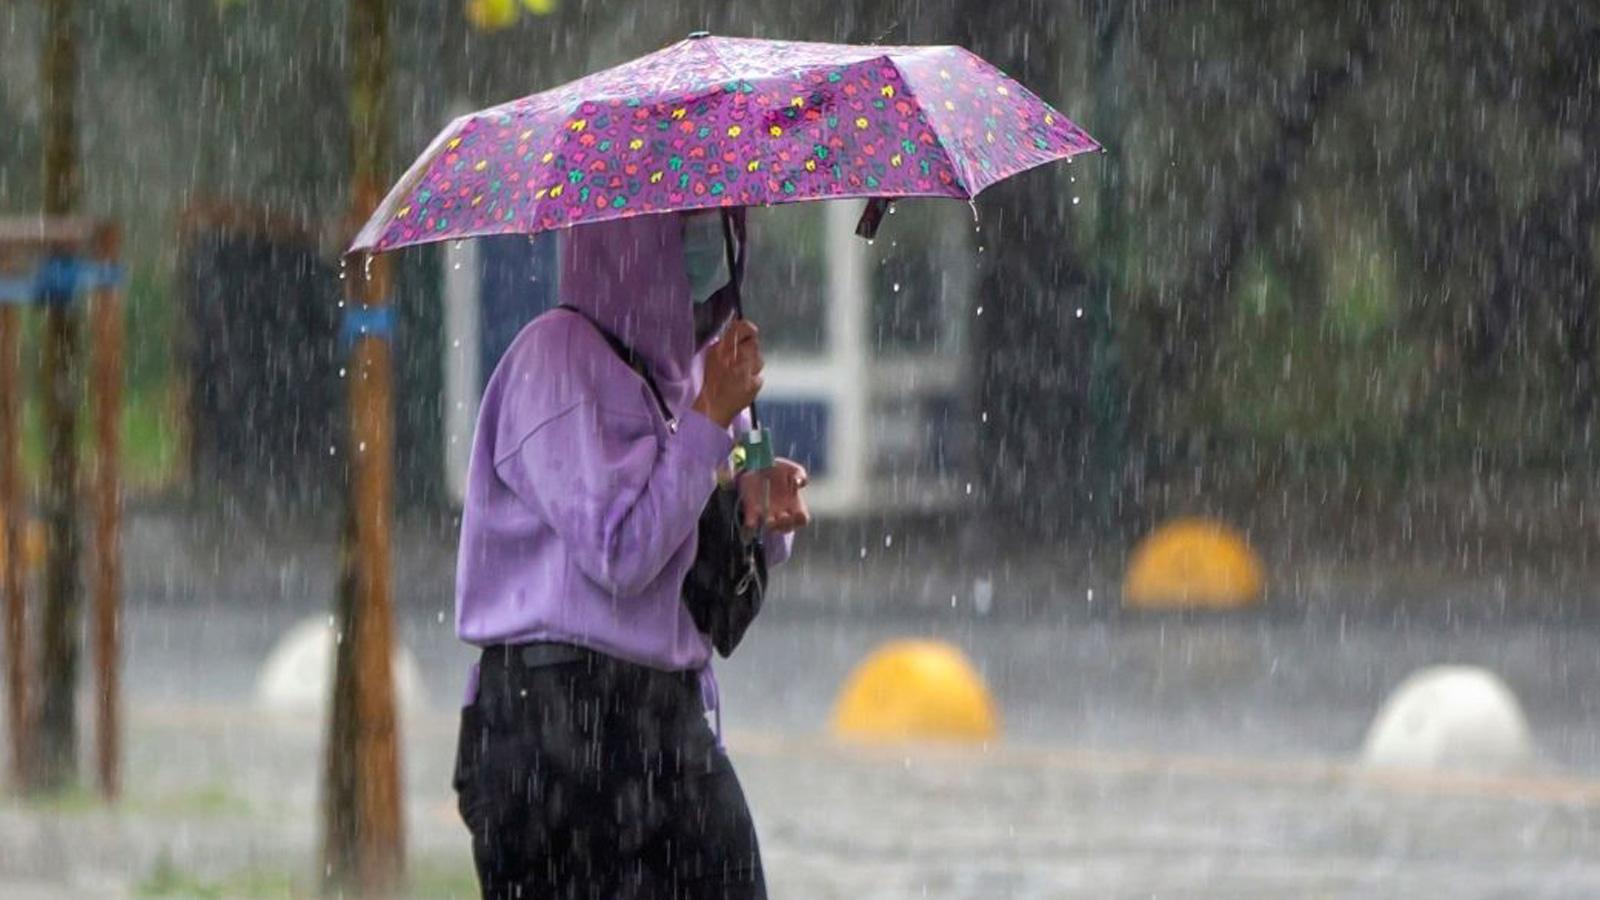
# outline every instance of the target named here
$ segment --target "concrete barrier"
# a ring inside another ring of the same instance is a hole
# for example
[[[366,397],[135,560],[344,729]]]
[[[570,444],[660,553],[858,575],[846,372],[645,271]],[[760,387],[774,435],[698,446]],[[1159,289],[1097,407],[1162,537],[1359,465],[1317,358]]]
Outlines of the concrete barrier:
[[[257,707],[273,713],[300,716],[324,716],[330,698],[335,646],[335,632],[326,615],[302,619],[278,641],[259,671],[254,692]],[[392,659],[397,701],[403,708],[420,709],[426,704],[418,666],[410,652],[397,643]]]
[[[1140,610],[1229,609],[1251,606],[1260,601],[1264,585],[1263,567],[1243,536],[1222,523],[1203,519],[1179,519],[1162,525],[1140,543],[1130,559],[1123,586],[1123,605]]]
[[[999,725],[994,703],[981,677],[959,649],[941,642],[925,640],[896,640],[879,647],[850,674],[833,709],[832,729],[835,736],[846,740],[879,742],[886,741],[927,740],[979,742],[991,740],[998,734]]]
[[[1381,768],[1505,773],[1527,768],[1534,762],[1534,751],[1526,722],[1516,697],[1498,676],[1484,669],[1465,666],[1439,666],[1419,670],[1400,684],[1380,709],[1366,737],[1361,758],[1364,765]]]

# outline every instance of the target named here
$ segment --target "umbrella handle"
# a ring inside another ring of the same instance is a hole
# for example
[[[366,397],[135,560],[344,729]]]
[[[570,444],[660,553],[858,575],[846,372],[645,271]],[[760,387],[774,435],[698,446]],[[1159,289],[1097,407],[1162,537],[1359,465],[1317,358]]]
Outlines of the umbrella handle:
[[[725,207],[720,210],[723,228],[725,251],[731,278],[728,286],[732,293],[734,318],[744,319],[741,288],[744,267],[746,240],[742,221],[735,216],[731,208]],[[759,432],[761,428],[759,412],[753,401],[749,408],[752,430]]]

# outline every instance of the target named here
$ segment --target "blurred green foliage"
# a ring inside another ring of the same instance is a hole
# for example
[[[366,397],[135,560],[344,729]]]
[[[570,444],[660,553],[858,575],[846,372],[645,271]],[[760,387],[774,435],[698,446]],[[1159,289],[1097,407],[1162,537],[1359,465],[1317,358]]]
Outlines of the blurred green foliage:
[[[1595,461],[1600,332],[1596,277],[1600,215],[1600,12],[1580,0],[1269,1],[1249,4],[995,0],[849,0],[820,16],[805,3],[560,3],[486,32],[473,27],[464,4],[394,0],[394,163],[407,161],[456,110],[503,101],[651,51],[693,30],[817,40],[963,44],[996,62],[1094,133],[1115,135],[1122,179],[1107,187],[1108,164],[1092,158],[1024,173],[979,199],[983,271],[970,301],[1005,313],[976,323],[973,385],[987,418],[990,501],[1032,505],[1044,516],[1075,507],[1093,490],[1087,460],[1102,458],[1093,379],[1114,377],[1118,476],[1146,499],[1160,483],[1214,484],[1328,477],[1355,484],[1464,473],[1582,472]],[[176,394],[173,230],[190,200],[226,197],[303,221],[337,223],[347,202],[348,124],[342,85],[342,5],[165,0],[104,0],[85,44],[85,185],[91,208],[128,221],[131,263],[128,446],[130,480],[165,481],[179,455],[168,398]],[[14,3],[0,10],[0,119],[19,125],[0,134],[0,192],[24,207],[37,197],[36,11]],[[816,302],[818,245],[796,233],[821,217],[788,209],[752,262],[753,276]],[[879,301],[872,326],[891,344],[922,319]],[[1073,315],[1110,290],[1111,321]],[[905,213],[887,223],[883,238],[914,230]],[[791,343],[814,348],[820,335],[804,334]]]

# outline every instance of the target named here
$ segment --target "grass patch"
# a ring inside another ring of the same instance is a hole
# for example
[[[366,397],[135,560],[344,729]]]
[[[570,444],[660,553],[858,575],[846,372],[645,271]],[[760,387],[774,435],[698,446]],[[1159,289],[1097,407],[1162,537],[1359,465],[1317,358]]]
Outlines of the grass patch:
[[[29,811],[62,815],[91,813],[106,809],[105,804],[98,792],[83,784],[72,784],[60,790],[36,795],[23,795],[15,801],[23,808]]]
[[[194,874],[173,863],[169,855],[163,853],[147,875],[133,886],[134,896],[149,898],[248,898],[250,899],[310,897],[309,893],[299,889],[294,878],[285,872],[262,869],[247,869],[223,879],[211,880]]]
[[[17,798],[14,803],[26,811],[59,815],[84,815],[110,811],[170,818],[195,816],[204,817],[249,815],[253,810],[248,801],[221,784],[214,784],[162,794],[129,794],[115,804],[106,804],[97,791],[85,785],[76,784],[57,792]]]
[[[265,868],[248,868],[217,879],[202,877],[174,863],[169,855],[163,852],[149,872],[133,886],[134,896],[149,898],[237,898],[241,900],[312,900],[323,895],[309,876]],[[419,900],[466,900],[480,896],[474,870],[466,863],[452,863],[441,860],[425,860],[412,864],[402,896]]]
[[[236,816],[248,814],[253,810],[247,800],[220,784],[213,784],[175,793],[129,797],[125,803],[126,808],[131,812],[168,816]]]

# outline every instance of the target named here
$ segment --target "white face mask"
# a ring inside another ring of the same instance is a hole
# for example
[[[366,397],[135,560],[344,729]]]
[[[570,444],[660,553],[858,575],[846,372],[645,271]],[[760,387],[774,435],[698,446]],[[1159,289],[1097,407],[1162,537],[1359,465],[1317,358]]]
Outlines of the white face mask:
[[[692,301],[697,304],[705,303],[712,294],[731,280],[727,259],[722,221],[718,215],[697,215],[685,218],[683,241],[684,262]]]

